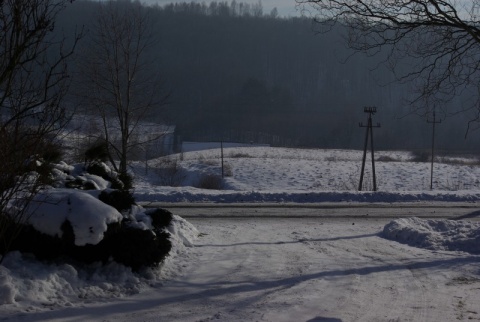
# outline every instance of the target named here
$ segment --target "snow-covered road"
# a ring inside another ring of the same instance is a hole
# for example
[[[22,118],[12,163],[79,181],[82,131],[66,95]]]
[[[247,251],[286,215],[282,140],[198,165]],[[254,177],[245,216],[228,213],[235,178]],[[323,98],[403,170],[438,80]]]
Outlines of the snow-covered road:
[[[167,286],[173,291],[185,288],[188,296],[168,304],[160,312],[144,315],[148,320],[206,321],[214,319],[225,321],[450,321],[466,318],[480,319],[478,296],[480,281],[467,278],[469,269],[478,269],[478,257],[467,255],[427,251],[410,247],[383,239],[377,235],[383,228],[385,221],[359,221],[355,225],[350,221],[286,220],[202,220],[192,221],[204,235],[198,243],[199,256],[183,279]]]
[[[382,238],[379,234],[388,220],[384,219],[362,219],[353,221],[349,218],[331,219],[299,218],[295,219],[239,218],[234,219],[208,218],[193,218],[189,220],[202,232],[195,247],[189,250],[189,260],[185,261],[182,274],[173,278],[161,287],[155,287],[138,294],[109,302],[85,304],[81,307],[58,309],[54,311],[23,316],[29,321],[266,321],[433,321],[480,320],[480,313],[478,267],[480,257],[461,252],[434,251],[412,247]]]

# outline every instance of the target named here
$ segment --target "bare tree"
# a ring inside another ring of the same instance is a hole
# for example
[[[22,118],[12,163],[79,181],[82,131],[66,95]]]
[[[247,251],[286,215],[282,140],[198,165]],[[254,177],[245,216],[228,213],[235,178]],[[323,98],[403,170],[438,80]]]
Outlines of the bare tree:
[[[56,17],[70,1],[46,0],[8,0],[0,2],[0,26],[2,31],[0,35],[0,147],[0,252],[7,251],[17,232],[16,227],[30,215],[26,210],[30,201],[43,186],[41,173],[42,158],[55,135],[63,126],[66,120],[65,110],[62,101],[68,88],[67,59],[72,53],[78,39],[77,35],[69,47],[65,46],[66,40],[53,33]]]
[[[151,33],[152,26],[147,10],[139,2],[128,2],[108,1],[101,4],[100,9],[91,37],[91,41],[85,61],[87,65],[84,69],[87,88],[86,96],[90,105],[100,114],[103,125],[103,133],[109,152],[110,160],[116,171],[123,175],[127,174],[128,156],[133,147],[150,142],[153,138],[144,135],[145,140],[134,140],[134,136],[143,137],[137,134],[141,125],[146,126],[145,120],[154,113],[160,115],[159,108],[165,105],[167,95],[162,93],[162,85],[158,76],[152,71],[154,62],[151,53],[147,51],[153,44]],[[159,133],[154,139],[158,139],[163,133]],[[141,129],[148,133],[148,129]]]
[[[385,62],[395,73],[396,79],[412,85],[416,90],[414,98],[410,101],[419,113],[429,113],[427,106],[433,107],[435,102],[444,102],[450,100],[463,92],[468,92],[470,97],[475,97],[468,106],[479,108],[480,78],[479,68],[480,60],[480,41],[479,0],[464,1],[454,0],[320,0],[296,0],[306,10],[313,9],[316,22],[329,26],[337,25],[346,27],[346,38],[349,46],[357,51],[373,55],[385,55]]]

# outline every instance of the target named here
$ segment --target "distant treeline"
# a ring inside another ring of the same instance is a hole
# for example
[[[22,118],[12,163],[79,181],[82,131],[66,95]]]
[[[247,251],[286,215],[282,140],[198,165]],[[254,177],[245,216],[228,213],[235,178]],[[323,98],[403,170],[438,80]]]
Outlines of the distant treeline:
[[[230,2],[224,1],[212,1],[208,3],[189,2],[175,3],[167,4],[159,9],[172,13],[177,13],[198,15],[213,16],[236,17],[264,17],[265,15],[261,1],[253,4],[238,2],[234,0]],[[275,7],[268,15],[269,17],[276,18],[278,17],[278,12]]]
[[[403,99],[409,95],[409,86],[395,83],[390,71],[381,65],[382,57],[368,57],[359,54],[353,55],[342,38],[343,31],[340,26],[327,33],[318,34],[320,27],[307,18],[279,18],[276,10],[265,13],[260,3],[249,4],[233,2],[185,3],[148,7],[152,20],[154,43],[151,53],[154,63],[151,67],[161,73],[165,88],[171,91],[167,114],[158,116],[176,126],[176,134],[184,140],[232,141],[333,148],[363,148],[365,129],[358,126],[360,122],[366,123],[366,115],[363,111],[363,106],[377,106],[378,112],[374,117],[374,123],[380,122],[382,127],[374,131],[376,147],[386,149],[429,149],[431,140],[431,127],[426,118],[409,114],[410,108]],[[444,120],[437,128],[437,148],[461,150],[477,148],[475,132],[464,140],[464,135],[470,115],[459,114]],[[76,1],[65,12],[60,23],[65,33],[83,26],[88,33],[100,3],[91,1]],[[451,103],[450,110],[462,109],[462,97]],[[440,107],[437,116],[442,115]]]

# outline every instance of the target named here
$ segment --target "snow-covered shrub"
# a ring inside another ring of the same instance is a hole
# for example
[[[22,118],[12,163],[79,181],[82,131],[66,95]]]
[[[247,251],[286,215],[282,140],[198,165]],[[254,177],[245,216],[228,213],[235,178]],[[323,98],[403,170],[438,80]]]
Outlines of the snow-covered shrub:
[[[411,151],[412,158],[411,159],[412,162],[427,162],[431,161],[431,152],[426,150],[414,150],[416,151]]]
[[[133,272],[145,267],[152,267],[162,262],[171,249],[170,235],[164,230],[158,232],[151,230],[144,230],[133,227],[126,222],[109,224],[102,240],[97,245],[87,244],[80,246],[75,244],[76,236],[71,223],[67,220],[61,226],[62,233],[61,237],[57,235],[53,236],[40,232],[31,225],[24,225],[19,234],[10,247],[11,252],[17,250],[23,253],[30,253],[40,260],[86,263],[101,262],[106,265],[111,260],[132,268]]]
[[[155,208],[153,209],[149,209],[145,211],[145,214],[149,216],[152,220],[152,226],[156,229],[162,229],[168,227],[168,226],[172,220],[173,216],[173,215],[170,211],[163,209],[159,208]]]
[[[52,165],[50,162],[58,157],[57,147],[51,137],[45,135],[40,135],[31,129],[24,129],[20,128],[14,129],[7,127],[0,130],[0,144],[2,151],[0,158],[0,239],[3,244],[1,249],[7,249],[10,244],[16,236],[17,231],[12,232],[11,230],[17,227],[16,223],[21,223],[25,221],[29,214],[25,210],[35,194],[47,185],[54,183],[51,175],[52,171]]]
[[[99,194],[99,200],[113,207],[121,212],[130,210],[132,206],[135,202],[134,198],[130,192],[125,190],[113,190],[109,191],[105,190]]]
[[[158,178],[160,185],[166,186],[170,186],[175,187],[180,186],[186,177],[186,173],[185,169],[181,167],[177,159],[167,158],[167,157],[159,160],[159,162],[156,168],[156,174]]]
[[[387,155],[381,155],[376,158],[376,161],[383,162],[396,162],[401,161],[391,156]]]
[[[68,188],[72,189],[89,190],[96,190],[97,188],[94,183],[83,178],[76,178],[71,180],[67,180],[65,183],[65,187]]]
[[[218,175],[212,174],[203,174],[199,179],[195,186],[195,187],[203,189],[222,190],[224,187],[224,182],[222,177]]]
[[[233,177],[233,169],[231,164],[229,163],[225,163],[224,166],[224,176],[227,177]]]
[[[21,222],[10,220],[9,211],[14,211],[16,205],[12,202],[8,210],[0,219],[7,226],[4,234],[0,234],[0,254],[15,250],[25,253],[30,253],[41,260],[76,262],[84,263],[101,262],[106,264],[112,260],[130,267],[136,271],[143,267],[158,265],[171,250],[170,235],[167,228],[173,216],[168,211],[152,209],[147,210],[135,204],[134,199],[129,191],[110,189],[111,183],[100,176],[85,172],[82,165],[70,166],[62,162],[52,169],[53,187],[47,187],[33,197],[25,211],[29,215]],[[107,178],[116,174],[104,163],[96,163],[96,172]],[[84,191],[87,186],[98,191]],[[76,189],[64,188],[70,186]]]
[[[133,178],[127,173],[119,173],[117,179],[119,180],[112,181],[112,188],[115,189],[125,190],[129,190],[133,188]]]
[[[127,190],[131,188],[131,178],[125,178],[121,179],[121,176],[108,167],[105,163],[96,161],[91,163],[86,167],[86,171],[91,174],[96,175],[110,182],[111,182],[111,188],[114,189]]]

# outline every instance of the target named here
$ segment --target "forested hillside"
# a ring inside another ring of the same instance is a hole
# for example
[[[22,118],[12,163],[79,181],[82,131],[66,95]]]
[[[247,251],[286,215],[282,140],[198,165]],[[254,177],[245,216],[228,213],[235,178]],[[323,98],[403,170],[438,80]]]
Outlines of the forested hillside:
[[[151,51],[154,64],[150,67],[161,73],[164,89],[171,91],[167,113],[163,109],[158,118],[176,126],[176,134],[184,140],[221,140],[330,148],[363,148],[365,129],[358,126],[360,122],[366,123],[367,116],[363,111],[363,106],[377,106],[378,112],[374,117],[374,123],[380,122],[382,127],[374,131],[376,147],[384,149],[429,149],[431,140],[431,125],[424,116],[407,115],[410,109],[404,98],[409,96],[409,86],[392,83],[394,77],[381,63],[382,57],[369,57],[358,54],[352,55],[342,39],[342,29],[322,35],[309,18],[278,18],[275,11],[264,13],[260,4],[248,5],[233,1],[204,4],[183,4],[149,7],[152,19],[154,45]],[[465,113],[445,118],[437,128],[437,146],[441,149],[475,149],[477,133],[473,131],[465,141],[464,136],[470,115]],[[99,3],[87,1],[75,1],[63,15],[60,24],[65,32],[84,26],[87,34]],[[461,97],[448,107],[449,112],[463,109]],[[88,46],[80,44],[79,52],[88,51]],[[437,116],[445,116],[440,106]]]

